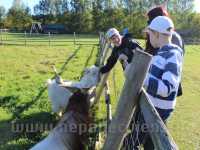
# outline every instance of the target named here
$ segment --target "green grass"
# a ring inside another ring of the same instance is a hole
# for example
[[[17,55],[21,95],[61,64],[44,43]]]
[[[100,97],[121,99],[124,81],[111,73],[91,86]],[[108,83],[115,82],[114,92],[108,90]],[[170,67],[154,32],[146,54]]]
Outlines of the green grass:
[[[50,105],[45,88],[45,81],[54,76],[51,66],[55,65],[58,70],[62,72],[62,78],[70,80],[78,80],[84,68],[95,63],[96,59],[97,49],[97,45],[77,45],[74,47],[73,42],[68,44],[62,41],[60,46],[37,46],[37,44],[43,43],[39,40],[45,40],[41,37],[35,37],[30,37],[30,41],[34,40],[39,42],[32,46],[0,45],[0,150],[20,150],[27,149],[45,136],[48,132],[42,133],[18,133],[12,132],[12,125],[11,121],[15,120],[19,122],[29,123],[36,122],[49,122],[56,121],[55,116],[50,113],[51,111]],[[200,63],[200,46],[186,46],[186,51],[183,74],[183,89],[184,95],[177,99],[177,106],[168,124],[170,132],[181,150],[196,150],[200,149],[200,118],[200,100],[200,68],[198,67]],[[110,79],[112,108],[114,114],[118,97],[124,81],[123,74],[120,64],[118,63],[116,68],[114,69],[116,81],[116,91],[114,91],[113,84],[113,73],[111,72],[109,79]],[[96,120],[102,124],[102,120],[105,121],[106,108],[103,96],[96,111],[97,115]],[[80,36],[80,40],[96,41],[98,40],[96,36]],[[62,40],[73,40],[73,36],[60,35],[54,38]],[[9,35],[9,38],[18,39],[23,38],[22,35]],[[73,58],[69,57],[73,55]]]
[[[199,65],[200,61],[199,56],[200,58],[200,46],[186,46],[186,52],[182,78],[183,82],[183,89],[184,95],[181,97],[177,99],[177,105],[174,114],[173,114],[171,119],[169,122],[169,128],[171,133],[178,145],[179,145],[180,149],[193,150],[199,150],[200,148],[200,127],[199,129],[200,121],[200,108],[200,78],[199,73],[200,75],[200,70]]]
[[[0,46],[0,69],[1,67],[0,76],[0,149],[5,150],[12,150],[16,149],[17,150],[26,149],[35,143],[44,136],[42,134],[28,133],[24,132],[20,134],[12,132],[12,127],[11,121],[15,120],[18,122],[30,123],[37,122],[41,122],[56,121],[55,116],[50,113],[51,111],[50,105],[45,88],[45,84],[46,80],[54,76],[52,65],[56,66],[57,70],[62,72],[62,76],[64,79],[75,80],[79,80],[81,73],[85,67],[93,65],[96,61],[97,49],[97,45],[76,45],[76,47],[72,44],[68,46],[56,46],[52,47],[46,46],[33,46],[29,47],[19,46]]]

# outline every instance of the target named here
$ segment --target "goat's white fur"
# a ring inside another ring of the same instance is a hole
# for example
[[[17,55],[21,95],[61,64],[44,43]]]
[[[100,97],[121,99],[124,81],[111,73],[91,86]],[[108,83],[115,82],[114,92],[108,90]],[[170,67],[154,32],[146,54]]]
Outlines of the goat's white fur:
[[[51,99],[52,107],[52,111],[57,113],[64,110],[66,107],[68,103],[69,99],[72,95],[73,93],[66,89],[66,88],[59,86],[60,85],[56,83],[56,80],[50,80],[50,78],[47,82],[48,90],[48,94],[50,101]]]
[[[78,145],[76,145],[76,141],[77,139],[76,134],[63,132],[61,131],[64,130],[63,126],[67,124],[77,124],[76,120],[73,113],[71,112],[67,112],[69,113],[65,113],[63,117],[59,123],[50,133],[46,138],[34,146],[31,150],[71,150]],[[52,105],[52,109],[54,112],[58,112],[66,108],[69,101],[69,99],[72,95],[73,93],[69,90],[66,88],[59,86],[61,85],[56,82],[56,80],[48,80],[47,84],[48,88],[48,93],[50,101],[51,99]],[[65,86],[70,87],[81,89],[83,88],[86,89],[96,86],[99,80],[99,68],[94,66],[90,67],[91,68],[86,69],[84,75],[80,81],[81,82],[66,82],[60,83]]]
[[[63,82],[63,84],[61,85],[68,87],[82,89],[88,89],[94,86],[96,86],[99,80],[99,68],[93,65],[94,66],[89,67],[91,68],[86,68],[84,74],[84,75],[79,82],[67,81],[69,82]]]
[[[66,130],[66,126],[63,125],[67,124],[76,124],[76,120],[73,117],[73,116],[72,112],[70,112],[66,114],[65,113],[62,119],[59,123],[50,133],[47,137],[30,149],[31,150],[73,150],[74,147],[76,147],[76,135],[71,132],[70,134],[70,132]],[[69,122],[64,124],[64,120],[65,121]]]
[[[51,99],[52,107],[52,111],[58,113],[64,111],[67,106],[69,99],[72,95],[73,94],[70,88],[81,89],[88,89],[96,85],[98,85],[97,84],[99,80],[99,68],[95,66],[91,66],[91,67],[86,69],[84,73],[84,75],[79,82],[69,81],[64,81],[60,84],[57,83],[56,80],[50,80],[50,78],[47,82],[48,90],[48,94],[50,101]]]

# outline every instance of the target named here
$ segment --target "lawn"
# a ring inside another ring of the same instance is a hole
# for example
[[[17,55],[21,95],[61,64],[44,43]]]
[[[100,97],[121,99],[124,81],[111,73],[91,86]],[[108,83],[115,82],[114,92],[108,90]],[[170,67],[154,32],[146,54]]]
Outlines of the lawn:
[[[74,45],[73,42],[66,44],[65,39],[73,41],[73,36],[68,36],[62,35],[54,39],[61,39],[60,45],[48,45],[48,40],[46,41],[47,45],[36,45],[43,42],[39,40],[45,40],[41,37],[29,37],[30,42],[35,40],[37,44],[24,46],[8,45],[0,45],[0,126],[0,150],[20,150],[27,149],[46,135],[48,132],[34,133],[21,132],[17,133],[12,131],[12,121],[16,121],[25,123],[40,122],[51,122],[56,120],[55,116],[51,114],[51,110],[45,86],[45,81],[54,76],[52,65],[55,65],[57,69],[61,72],[64,79],[74,80],[78,80],[85,67],[94,64],[96,60],[97,50],[97,45],[92,45],[93,43],[97,44],[98,36],[79,36],[79,40],[84,44],[86,40],[90,41],[92,39],[93,42],[89,43],[90,45]],[[171,118],[168,123],[168,127],[175,141],[181,150],[200,150],[200,117],[200,100],[200,70],[199,66],[200,62],[200,46],[194,46],[188,45],[186,47],[186,51],[183,74],[183,89],[184,95],[177,99],[177,106]],[[110,78],[112,108],[114,114],[119,94],[124,82],[123,75],[120,65],[118,63],[114,70],[115,76],[111,71]],[[96,111],[97,115],[96,121],[105,120],[105,104],[102,97],[99,106]],[[20,35],[10,35],[6,38],[21,39]],[[114,86],[113,78],[117,81]]]
[[[16,121],[25,123],[40,122],[50,122],[55,119],[55,116],[50,113],[51,111],[50,104],[48,100],[45,85],[46,80],[54,76],[52,65],[56,66],[57,70],[61,72],[63,78],[71,80],[78,80],[85,67],[93,65],[96,61],[97,49],[97,45],[76,45],[75,47],[73,44],[66,46],[30,46],[24,47],[26,46],[0,45],[0,70],[1,68],[0,77],[0,149],[4,150],[6,149],[19,150],[28,148],[42,137],[42,134],[28,133],[24,132],[22,133],[18,133],[12,132],[12,121]]]

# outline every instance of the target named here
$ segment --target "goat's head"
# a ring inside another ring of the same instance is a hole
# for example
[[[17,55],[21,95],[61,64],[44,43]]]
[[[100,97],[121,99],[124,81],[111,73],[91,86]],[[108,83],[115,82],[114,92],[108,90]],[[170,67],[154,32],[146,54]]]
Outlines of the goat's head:
[[[91,88],[96,86],[99,80],[99,68],[95,66],[91,66],[91,67],[86,69],[83,76],[79,82],[65,81],[60,82],[62,83],[57,83],[56,80],[49,80],[47,81],[48,89],[48,94],[52,104],[52,111],[57,113],[61,112],[65,110],[69,102],[70,97],[75,93],[78,91],[80,91],[83,93],[88,93],[88,89],[89,91]]]
[[[47,82],[48,90],[48,95],[52,105],[52,111],[56,113],[58,113],[64,110],[67,106],[69,99],[73,94],[72,92],[63,87],[59,86],[59,84],[55,81],[57,80],[50,80],[50,78]]]
[[[69,90],[73,90],[74,88],[74,90],[79,89],[83,90],[84,89],[90,89],[92,87],[96,86],[99,80],[99,68],[93,65],[93,66],[90,67],[85,69],[84,74],[80,81],[78,82],[63,82],[61,86],[68,88]]]

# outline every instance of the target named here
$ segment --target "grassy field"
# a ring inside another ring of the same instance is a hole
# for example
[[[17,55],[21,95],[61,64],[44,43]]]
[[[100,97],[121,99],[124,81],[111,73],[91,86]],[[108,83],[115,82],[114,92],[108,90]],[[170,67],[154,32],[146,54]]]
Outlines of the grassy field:
[[[58,70],[62,72],[63,79],[78,80],[85,67],[94,64],[96,60],[97,50],[97,45],[78,45],[74,46],[72,42],[65,46],[66,42],[61,42],[61,45],[57,46],[56,45],[49,47],[48,44],[43,46],[30,46],[0,45],[0,150],[22,150],[27,149],[37,142],[47,134],[47,132],[35,133],[22,132],[20,133],[13,132],[12,127],[12,121],[25,122],[23,123],[42,122],[51,122],[56,120],[54,115],[51,114],[50,105],[45,87],[45,81],[54,75],[51,66],[55,65]],[[200,117],[200,100],[200,70],[199,66],[200,60],[200,46],[190,46],[186,46],[186,51],[183,74],[183,89],[184,95],[177,99],[177,106],[168,124],[169,130],[181,150],[200,150]],[[120,91],[123,85],[123,76],[121,68],[119,64],[116,65],[118,66],[114,69],[116,82],[116,91],[113,90],[113,73],[110,74],[110,79],[112,106],[113,113],[114,113]],[[105,104],[102,97],[99,107],[97,107],[97,121],[105,120],[104,118],[106,113],[105,108]],[[97,41],[97,37],[93,36],[86,36],[88,37],[79,36],[80,40]],[[64,41],[67,39],[73,41],[73,36],[65,36],[64,35],[57,37]],[[45,40],[40,37],[29,38],[30,41],[36,40],[41,44],[40,40]],[[12,36],[8,35],[13,39],[17,37],[20,39],[19,35]]]
[[[62,77],[66,79],[73,80],[79,80],[81,73],[85,67],[94,64],[96,60],[97,49],[97,45],[76,45],[76,47],[72,44],[68,46],[57,46],[53,47],[45,46],[33,46],[29,47],[19,46],[0,46],[0,117],[0,149],[3,150],[7,149],[14,150],[14,149],[18,150],[27,149],[33,144],[41,138],[42,134],[28,133],[16,133],[12,132],[12,125],[11,121],[15,120],[26,123],[27,122],[31,123],[34,122],[49,122],[56,119],[50,112],[50,105],[47,97],[47,93],[45,88],[45,84],[46,80],[54,76],[52,68],[52,65],[55,65],[58,70],[62,72]]]

